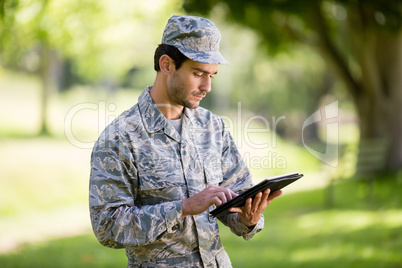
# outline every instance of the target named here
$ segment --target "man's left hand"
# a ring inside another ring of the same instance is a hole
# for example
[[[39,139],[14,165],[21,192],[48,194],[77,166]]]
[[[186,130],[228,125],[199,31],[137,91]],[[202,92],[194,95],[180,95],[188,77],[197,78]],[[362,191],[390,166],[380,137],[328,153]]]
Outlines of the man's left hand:
[[[263,192],[257,193],[253,199],[249,197],[243,207],[232,207],[229,211],[233,212],[237,212],[242,223],[246,226],[253,226],[257,224],[261,217],[261,214],[265,208],[269,205],[272,200],[282,195],[282,191],[278,190],[270,194],[270,189],[267,189]]]

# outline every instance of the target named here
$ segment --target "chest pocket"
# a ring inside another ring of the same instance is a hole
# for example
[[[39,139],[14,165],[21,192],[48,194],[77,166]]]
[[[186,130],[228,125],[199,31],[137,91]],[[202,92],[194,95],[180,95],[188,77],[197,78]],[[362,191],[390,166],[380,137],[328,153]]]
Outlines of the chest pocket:
[[[184,198],[186,193],[186,186],[183,175],[180,162],[179,160],[165,159],[161,158],[157,160],[144,159],[138,166],[139,184],[139,189],[137,197],[137,203],[140,205],[153,205],[165,202],[180,200]]]
[[[219,186],[219,185],[223,180],[222,171],[220,166],[218,165],[206,165],[204,162],[204,172],[207,186],[208,185],[214,185]]]
[[[221,141],[215,136],[219,136],[213,131],[199,131],[194,133],[195,138],[200,141],[197,145],[197,153],[200,159],[202,159],[205,178],[205,183],[208,185],[218,185],[223,181],[222,170],[222,161],[221,154],[222,156]]]

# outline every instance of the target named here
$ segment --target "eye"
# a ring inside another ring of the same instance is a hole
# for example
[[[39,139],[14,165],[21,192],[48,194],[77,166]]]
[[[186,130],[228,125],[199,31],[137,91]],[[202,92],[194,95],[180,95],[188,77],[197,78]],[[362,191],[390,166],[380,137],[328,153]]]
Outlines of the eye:
[[[199,78],[201,78],[202,77],[202,73],[194,73],[195,76]]]

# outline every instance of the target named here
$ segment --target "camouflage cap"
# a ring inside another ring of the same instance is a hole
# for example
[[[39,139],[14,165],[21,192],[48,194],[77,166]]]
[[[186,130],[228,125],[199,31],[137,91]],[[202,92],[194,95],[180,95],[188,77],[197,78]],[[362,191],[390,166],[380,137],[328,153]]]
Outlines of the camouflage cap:
[[[168,21],[163,33],[162,44],[172,45],[178,48],[185,56],[194,61],[202,63],[213,64],[229,64],[219,51],[219,47],[221,36],[220,32],[212,22],[205,18],[192,16],[181,16],[173,15]]]

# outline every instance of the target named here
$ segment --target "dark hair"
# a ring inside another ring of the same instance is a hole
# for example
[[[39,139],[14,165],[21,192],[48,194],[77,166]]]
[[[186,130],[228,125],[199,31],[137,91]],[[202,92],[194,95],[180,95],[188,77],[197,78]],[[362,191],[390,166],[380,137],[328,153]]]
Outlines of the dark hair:
[[[154,58],[154,68],[156,72],[160,71],[159,60],[161,56],[166,54],[167,55],[171,58],[173,59],[175,66],[176,70],[179,69],[184,61],[188,60],[188,58],[179,51],[180,50],[175,47],[170,45],[163,44],[159,44],[155,51]]]

